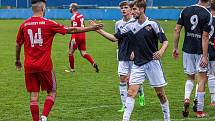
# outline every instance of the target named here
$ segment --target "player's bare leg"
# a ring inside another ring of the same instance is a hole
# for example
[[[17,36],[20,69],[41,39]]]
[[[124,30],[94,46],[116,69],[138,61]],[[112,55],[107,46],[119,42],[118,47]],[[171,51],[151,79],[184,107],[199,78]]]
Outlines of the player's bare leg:
[[[99,70],[98,66],[94,60],[91,55],[89,55],[86,51],[82,50],[80,50],[80,52],[83,58],[87,59],[95,69],[98,74]]]
[[[135,97],[137,94],[138,90],[140,86],[141,85],[136,85],[138,84],[134,85],[130,85],[128,90],[128,94],[126,100],[125,106],[125,110],[123,116],[123,120],[121,121],[129,121],[130,119],[131,114],[133,110],[135,101]]]
[[[199,119],[200,118],[207,116],[207,115],[204,111],[203,113],[204,103],[205,90],[205,86],[207,79],[207,74],[204,72],[200,72],[199,74],[198,72],[199,87],[198,86],[197,99],[197,110],[196,115]]]
[[[164,88],[162,87],[156,87],[154,88],[160,101],[161,107],[162,107],[162,111],[164,116],[164,121],[170,121],[170,116],[169,103],[167,98],[165,94]]]
[[[211,95],[211,102],[210,106],[215,107],[215,75],[211,75],[211,73],[208,77],[208,83],[209,91]]]
[[[42,114],[41,119],[41,121],[46,121],[50,111],[51,111],[51,110],[53,106],[55,101],[56,91],[47,91],[48,94],[45,100]]]
[[[138,97],[139,104],[140,106],[144,106],[145,104],[145,100],[144,93],[143,84],[141,84],[138,91],[139,96]],[[129,72],[128,77],[127,75],[125,80],[127,80],[127,87],[129,87],[129,82],[130,74]]]
[[[71,40],[70,44],[69,53],[68,51],[69,57],[70,69],[69,70],[65,70],[65,72],[74,72],[75,71],[74,68],[74,56],[75,48],[74,50],[75,41],[73,40]]]
[[[183,106],[184,104],[184,111],[183,109],[182,113],[184,117],[188,117],[189,113],[190,100],[190,96],[192,92],[194,86],[195,74],[191,75],[187,75],[187,80],[185,84],[185,91],[184,102]]]
[[[39,121],[39,105],[38,104],[39,92],[30,92],[30,109],[32,116],[33,121]]]

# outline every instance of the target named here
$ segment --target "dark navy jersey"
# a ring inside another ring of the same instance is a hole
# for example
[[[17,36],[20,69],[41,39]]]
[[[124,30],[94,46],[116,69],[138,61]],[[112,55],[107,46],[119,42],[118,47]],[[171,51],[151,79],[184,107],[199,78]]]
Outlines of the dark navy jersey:
[[[147,19],[142,25],[139,24],[137,20],[133,22],[126,24],[124,28],[122,29],[122,33],[115,36],[119,39],[120,38],[128,37],[126,38],[130,39],[132,50],[133,51],[134,51],[135,56],[134,60],[134,64],[135,64],[138,66],[140,66],[153,60],[153,53],[157,51],[158,51],[158,41],[159,39],[162,44],[164,42],[162,41],[167,41],[166,37],[163,30],[157,22],[153,21]]]
[[[215,61],[215,44],[214,46],[215,42],[215,34],[214,30],[215,24],[215,16],[213,16],[213,21],[211,27],[211,31],[209,35],[210,35],[209,44],[208,48],[209,54],[209,61]]]
[[[177,24],[184,26],[185,30],[185,36],[182,50],[187,53],[194,54],[202,54],[202,37],[203,31],[207,32],[209,33],[211,29],[212,17],[212,16],[208,9],[202,6],[200,6],[196,4],[197,5],[190,6],[186,8],[183,10],[182,11],[178,20]]]
[[[129,42],[130,43],[129,39],[128,38],[130,37],[124,37],[126,38],[119,39],[118,42],[118,60],[121,61],[130,61],[131,49]],[[130,20],[126,22],[126,21],[123,20],[123,19],[116,22],[115,27],[115,33],[118,34],[116,33],[120,34],[122,29],[126,24],[135,20],[136,19],[131,18]]]

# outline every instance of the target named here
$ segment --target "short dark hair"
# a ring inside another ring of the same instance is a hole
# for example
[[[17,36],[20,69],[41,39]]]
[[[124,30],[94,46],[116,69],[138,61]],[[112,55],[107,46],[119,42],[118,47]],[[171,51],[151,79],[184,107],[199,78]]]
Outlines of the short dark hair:
[[[144,8],[144,13],[146,9],[146,0],[134,0],[130,5],[131,9],[135,4],[138,8]]]
[[[210,1],[211,0],[202,0],[200,1],[206,3]]]
[[[211,10],[215,11],[215,0],[211,0]]]
[[[127,1],[122,1],[119,3],[119,7],[120,7],[128,5],[129,7],[129,2]]]
[[[38,2],[42,2],[46,3],[46,0],[31,0],[31,4],[36,4]]]

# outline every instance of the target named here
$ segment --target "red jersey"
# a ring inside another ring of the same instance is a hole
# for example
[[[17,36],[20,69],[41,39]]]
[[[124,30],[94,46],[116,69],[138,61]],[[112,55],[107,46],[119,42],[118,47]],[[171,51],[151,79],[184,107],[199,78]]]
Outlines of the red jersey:
[[[77,12],[78,13],[75,13],[71,18],[73,28],[74,27],[84,27],[84,16]],[[71,39],[76,39],[74,40],[79,39],[77,40],[81,39],[85,39],[85,35],[86,37],[85,33],[79,33],[77,34],[73,34],[71,35]]]
[[[31,73],[47,71],[51,71],[52,69],[51,51],[53,39],[56,33],[59,33],[63,35],[67,33],[67,27],[64,26],[55,22],[56,21],[49,20],[42,17],[32,17],[28,19],[27,19],[20,27],[17,37],[16,43],[20,45],[24,44],[24,52],[25,58],[24,62],[25,72],[27,73]]]

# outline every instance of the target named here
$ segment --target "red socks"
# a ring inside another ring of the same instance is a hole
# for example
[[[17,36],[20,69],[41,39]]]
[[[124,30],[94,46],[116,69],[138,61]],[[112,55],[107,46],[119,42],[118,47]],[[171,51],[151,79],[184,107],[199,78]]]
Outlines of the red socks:
[[[39,110],[38,101],[31,101],[30,104],[30,108],[33,120],[34,121],[39,121]]]
[[[74,69],[74,56],[73,55],[69,55],[69,57],[70,69]]]
[[[47,96],[45,101],[43,110],[42,115],[48,117],[48,115],[51,110],[54,103],[54,97],[50,96]]]
[[[92,65],[94,64],[94,60],[93,59],[89,54],[85,54],[83,57],[89,61]]]

